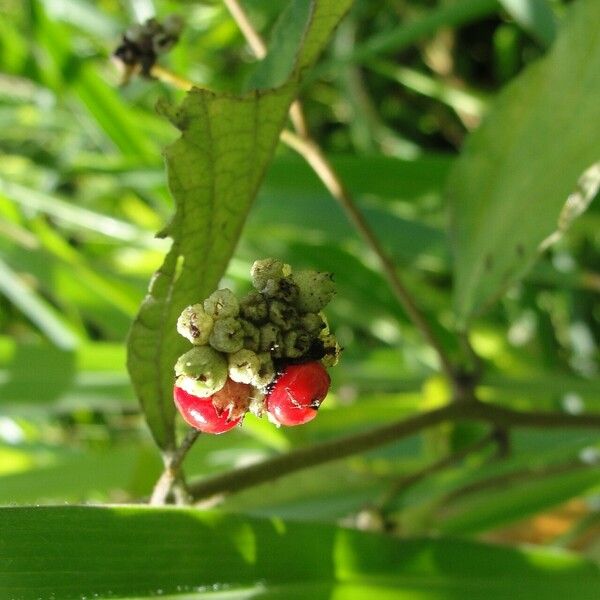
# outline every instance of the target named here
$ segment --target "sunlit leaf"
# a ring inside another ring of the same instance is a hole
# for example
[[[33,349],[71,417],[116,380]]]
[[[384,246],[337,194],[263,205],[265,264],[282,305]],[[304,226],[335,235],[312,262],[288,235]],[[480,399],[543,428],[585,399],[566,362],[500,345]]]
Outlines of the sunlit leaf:
[[[184,599],[216,597],[325,600],[330,598],[363,599],[367,597],[434,600],[465,598],[476,600],[550,598],[568,597],[578,600],[595,600],[600,577],[598,567],[564,552],[535,550],[516,550],[463,541],[400,539],[326,526],[242,518],[229,514],[181,509],[64,507],[48,508],[0,508],[0,587],[12,600],[32,600],[41,597],[82,598],[144,598],[162,595]]]

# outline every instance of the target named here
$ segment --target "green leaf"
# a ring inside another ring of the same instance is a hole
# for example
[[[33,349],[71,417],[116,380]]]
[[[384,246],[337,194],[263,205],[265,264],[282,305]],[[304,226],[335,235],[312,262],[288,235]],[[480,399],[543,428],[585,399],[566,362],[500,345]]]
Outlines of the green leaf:
[[[583,172],[600,159],[600,114],[597,99],[600,94],[600,37],[596,26],[600,19],[600,3],[593,0],[582,0],[573,6],[571,14],[552,49],[546,57],[529,68],[500,94],[494,107],[483,124],[470,138],[450,177],[448,191],[453,213],[453,241],[455,260],[455,307],[462,326],[488,305],[510,284],[524,273],[538,255],[540,246],[557,228],[562,231],[568,224],[574,197],[565,204]],[[580,208],[594,196],[592,183],[580,198]]]
[[[150,116],[125,107],[120,99],[117,91],[105,81],[104,77],[96,71],[92,63],[85,58],[79,56],[72,46],[73,40],[65,26],[47,15],[45,3],[37,0],[31,3],[32,28],[40,45],[47,54],[40,69],[44,81],[60,95],[64,94],[64,89],[68,88],[83,104],[95,121],[100,131],[125,155],[151,162],[156,150],[155,140],[150,136],[144,134],[143,121],[146,126]]]
[[[321,525],[251,519],[228,514],[187,509],[157,509],[145,507],[21,507],[0,509],[0,588],[12,600],[30,600],[40,598],[145,598],[160,595],[186,599],[210,597],[292,599],[362,599],[371,595],[379,599],[434,600],[466,598],[473,600],[552,598],[567,597],[577,600],[596,599],[600,578],[598,567],[565,552],[509,549],[465,541],[413,539],[401,539]]]
[[[134,400],[125,369],[123,347],[119,344],[93,343],[80,345],[75,351],[62,351],[49,344],[15,344],[8,338],[0,337],[0,397],[3,401],[0,413],[18,418],[35,414],[45,415],[78,410],[119,411],[126,407],[132,408]]]
[[[161,462],[154,448],[147,445],[129,443],[99,450],[75,451],[60,449],[54,452],[50,449],[45,449],[45,462],[50,463],[0,477],[0,503],[6,504],[15,503],[52,502],[60,503],[92,499],[97,502],[101,500],[107,501],[126,492],[129,498],[139,497],[147,494],[160,472]],[[0,458],[3,449],[0,445]]]
[[[535,474],[531,475],[531,481],[519,481],[510,485],[506,482],[465,499],[456,506],[451,506],[449,516],[441,521],[439,528],[446,533],[470,534],[492,529],[527,517],[560,504],[579,495],[598,488],[600,480],[600,470],[583,465],[570,472],[562,472],[556,468],[557,474],[535,481]]]
[[[423,37],[432,35],[439,27],[458,27],[488,17],[499,9],[497,0],[457,0],[450,3],[443,3],[427,11],[422,18],[413,20],[372,36],[362,46],[358,46],[351,55],[350,59],[362,61],[381,53],[395,52],[399,53],[412,45]]]
[[[556,36],[557,28],[556,20],[553,12],[547,0],[500,0],[500,2],[505,9],[515,20],[520,25],[534,37],[538,41],[545,46],[550,46]]]
[[[296,55],[306,28],[306,23],[310,17],[312,5],[304,0],[292,0],[282,12],[272,31],[268,52],[264,59],[259,62],[248,83],[249,89],[263,89],[283,85],[292,72],[296,61]]]
[[[320,0],[313,3],[312,17],[305,32],[292,78],[284,86],[264,92],[254,92],[241,96],[216,94],[197,88],[190,91],[179,109],[162,108],[183,135],[165,151],[170,189],[176,201],[176,214],[165,232],[174,242],[162,266],[152,280],[149,291],[131,330],[128,345],[128,368],[151,430],[158,445],[164,448],[172,446],[174,435],[174,409],[172,399],[173,365],[188,344],[175,331],[177,316],[184,307],[209,295],[218,284],[236,245],[249,210],[273,153],[289,107],[297,92],[301,73],[314,62],[341,18],[349,8],[351,1]]]

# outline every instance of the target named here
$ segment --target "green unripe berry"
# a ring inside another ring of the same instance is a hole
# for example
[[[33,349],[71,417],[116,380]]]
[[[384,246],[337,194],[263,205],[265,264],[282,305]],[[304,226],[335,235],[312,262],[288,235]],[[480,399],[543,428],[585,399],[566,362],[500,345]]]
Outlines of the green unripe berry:
[[[328,304],[335,294],[335,285],[332,279],[332,275],[328,273],[322,273],[311,270],[307,270],[294,273],[292,279],[299,289],[299,296],[297,302],[298,309],[302,312],[319,312]]]
[[[281,301],[288,304],[292,304],[297,301],[299,294],[298,288],[291,278],[285,277],[277,280],[273,279],[268,280],[262,292],[265,296]]]
[[[323,343],[325,355],[321,360],[321,363],[327,368],[337,365],[341,353],[341,349],[334,335],[332,334],[329,334],[319,337]]]
[[[316,313],[307,313],[300,316],[300,323],[303,329],[308,332],[312,336],[318,336],[320,332],[326,328],[327,326],[323,318],[320,314]]]
[[[242,319],[239,319],[240,323],[242,327],[243,333],[243,348],[257,352],[259,349],[260,337],[259,328],[250,322]]]
[[[239,304],[237,299],[231,290],[225,288],[213,292],[204,302],[204,311],[214,319],[219,319],[231,317],[236,317],[239,313]]]
[[[270,352],[274,357],[278,358],[282,356],[282,337],[280,329],[272,323],[268,323],[260,327],[259,334],[259,350],[262,352]]]
[[[208,343],[209,336],[212,330],[213,324],[213,318],[204,311],[202,304],[196,304],[187,307],[182,312],[177,322],[177,330],[180,334],[188,339],[193,345],[203,345]]]
[[[175,367],[175,373],[177,377],[176,384],[187,392],[200,397],[209,397],[221,389],[227,380],[228,373],[227,362],[224,356],[215,350],[207,346],[193,348],[178,358]]]
[[[221,352],[230,353],[240,351],[244,344],[244,331],[242,325],[238,319],[231,317],[218,319],[214,324],[212,331],[209,337],[209,342],[212,347]]]
[[[277,281],[290,274],[291,270],[289,266],[276,259],[269,258],[267,259],[255,261],[252,266],[251,271],[252,284],[258,291],[262,292],[265,288],[269,280],[273,280]]]
[[[298,325],[298,315],[296,309],[290,305],[278,300],[275,300],[269,303],[269,320],[283,331],[289,331]]]
[[[267,302],[260,292],[256,291],[252,291],[243,298],[240,302],[240,314],[246,319],[257,324],[261,324],[267,321],[268,317],[268,306]]]
[[[254,378],[253,385],[258,388],[265,388],[275,377],[276,372],[270,352],[265,352],[258,355],[260,363],[258,372]]]
[[[309,334],[307,332],[300,330],[292,330],[285,334],[283,342],[283,355],[289,358],[298,358],[306,354],[310,347],[311,341]]]
[[[247,384],[253,384],[260,370],[261,362],[257,354],[249,350],[243,349],[228,356],[229,372],[229,377],[234,381]]]

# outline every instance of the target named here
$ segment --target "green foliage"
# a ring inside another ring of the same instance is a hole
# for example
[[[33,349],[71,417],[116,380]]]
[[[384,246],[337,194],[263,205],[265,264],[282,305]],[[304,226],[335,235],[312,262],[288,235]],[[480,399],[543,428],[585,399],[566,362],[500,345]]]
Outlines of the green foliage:
[[[172,366],[178,353],[174,321],[179,309],[224,285],[240,296],[249,289],[249,267],[254,259],[274,255],[295,267],[335,272],[338,292],[327,317],[345,349],[328,398],[311,426],[279,429],[253,416],[225,436],[200,436],[183,464],[190,483],[317,443],[409,418],[448,401],[450,389],[437,372],[436,356],[393,297],[373,255],[306,161],[276,142],[289,103],[299,92],[310,132],[326,154],[455,363],[469,367],[453,332],[452,294],[484,370],[476,393],[484,400],[520,410],[587,412],[600,410],[598,373],[599,209],[594,202],[558,242],[539,253],[536,247],[556,230],[562,207],[582,171],[597,159],[597,9],[594,2],[481,0],[382,2],[358,0],[333,33],[346,2],[241,2],[269,47],[266,60],[255,61],[224,3],[153,2],[159,19],[175,9],[188,21],[181,41],[160,64],[202,86],[187,96],[161,81],[134,79],[122,88],[108,58],[142,2],[4,0],[0,26],[0,504],[139,503],[147,501],[162,466],[154,436],[166,447],[182,432],[171,405]],[[33,586],[62,581],[77,597],[119,590],[108,583],[129,585],[120,597],[143,597],[161,590],[170,597],[401,597],[419,598],[596,597],[597,573],[588,563],[561,552],[493,548],[471,541],[482,534],[517,546],[531,540],[532,516],[551,511],[536,523],[559,523],[552,511],[569,499],[575,510],[561,537],[544,537],[550,546],[566,545],[597,561],[597,431],[511,430],[505,456],[493,442],[457,461],[450,458],[490,432],[484,425],[446,424],[370,452],[296,472],[226,498],[221,513],[120,508],[0,509],[0,558],[0,594],[25,580],[22,597],[59,597],[58,584],[45,595]],[[130,341],[136,344],[133,390],[126,370],[126,337],[141,301],[145,303]],[[367,535],[339,529],[340,524],[378,527],[385,516],[391,536]],[[396,484],[427,473],[400,490],[379,516],[372,509]],[[447,209],[452,208],[460,237],[447,241]],[[579,210],[594,194],[592,177],[581,188]],[[497,271],[485,272],[486,250],[498,254]],[[505,525],[518,522],[527,536],[506,537]],[[160,153],[167,144],[168,190]],[[159,303],[144,295],[157,268],[152,290]],[[136,400],[142,387],[146,414]],[[562,228],[578,211],[563,214]],[[160,230],[172,240],[153,237]]]
[[[474,600],[566,596],[592,600],[600,583],[598,568],[569,554],[529,550],[514,550],[463,541],[423,540],[400,541],[393,538],[326,526],[300,524],[278,520],[264,521],[217,513],[181,509],[48,507],[39,509],[23,508],[0,509],[0,526],[2,547],[11,553],[0,565],[0,586],[15,600],[27,600],[59,593],[64,597],[128,598],[167,597],[203,598],[216,596],[272,598],[364,598],[368,593],[380,598],[427,598],[431,600],[468,597]],[[36,547],[39,539],[47,540],[43,547]]]
[[[600,18],[600,3],[584,0],[576,5],[554,47],[546,57],[531,67],[501,93],[483,125],[472,135],[455,167],[449,182],[448,194],[452,206],[456,312],[462,326],[486,307],[511,283],[521,276],[539,254],[540,246],[556,229],[564,230],[573,220],[563,214],[574,207],[565,204],[583,172],[600,159],[600,122],[597,117],[597,97],[600,92],[600,42],[595,34],[595,24]],[[591,185],[593,189],[576,202],[583,205],[592,199],[598,186]],[[574,209],[575,214],[585,209],[581,206]]]

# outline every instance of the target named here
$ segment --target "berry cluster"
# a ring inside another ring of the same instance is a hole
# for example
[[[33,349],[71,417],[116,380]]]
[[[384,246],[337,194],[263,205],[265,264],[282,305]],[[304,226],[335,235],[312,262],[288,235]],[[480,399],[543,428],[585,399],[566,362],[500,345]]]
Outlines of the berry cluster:
[[[331,334],[321,311],[335,294],[335,287],[330,274],[307,270],[293,273],[289,266],[273,258],[254,262],[251,273],[254,290],[239,300],[229,289],[217,290],[201,303],[189,306],[179,315],[177,330],[193,344],[193,348],[181,356],[176,363],[174,398],[181,415],[190,425],[206,433],[222,433],[238,425],[248,410],[261,417],[265,412],[275,425],[299,425],[312,420],[328,392],[330,380],[325,367],[336,365],[340,351],[335,336]]]
[[[122,71],[124,84],[128,82],[131,76],[139,72],[146,77],[151,77],[151,71],[159,56],[169,52],[178,40],[184,25],[182,18],[177,15],[169,15],[161,22],[152,17],[141,24],[131,25],[122,37],[121,42],[113,54],[113,59]]]

